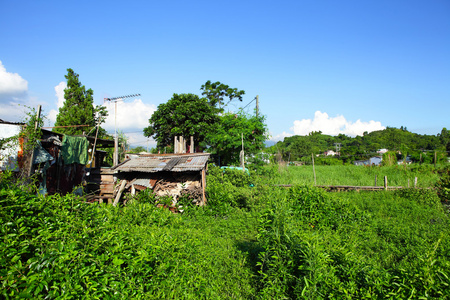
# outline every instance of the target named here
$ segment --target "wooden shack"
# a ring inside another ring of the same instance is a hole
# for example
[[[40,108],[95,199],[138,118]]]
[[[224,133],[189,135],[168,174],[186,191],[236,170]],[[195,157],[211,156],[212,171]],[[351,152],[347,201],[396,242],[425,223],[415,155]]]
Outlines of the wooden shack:
[[[157,196],[169,196],[173,198],[173,205],[177,204],[177,200],[180,196],[187,195],[195,205],[205,205],[207,200],[205,195],[207,163],[210,156],[210,153],[178,153],[176,154],[154,154],[134,155],[112,169],[117,172],[115,176],[121,181],[121,189],[119,192],[119,197],[114,200],[115,205],[119,201],[120,193],[124,192],[135,193],[147,189],[152,189]]]

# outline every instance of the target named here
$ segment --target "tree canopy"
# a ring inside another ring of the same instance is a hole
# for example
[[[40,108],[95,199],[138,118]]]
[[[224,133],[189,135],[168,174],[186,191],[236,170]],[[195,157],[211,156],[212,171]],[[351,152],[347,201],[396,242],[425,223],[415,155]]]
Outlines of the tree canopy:
[[[56,132],[72,135],[81,135],[82,133],[91,131],[90,135],[95,135],[95,130],[91,130],[97,125],[97,122],[103,123],[106,116],[108,115],[105,106],[98,106],[94,107],[93,98],[93,90],[91,89],[86,90],[85,86],[79,81],[79,75],[69,68],[67,69],[68,73],[65,77],[67,80],[67,87],[64,91],[64,105],[59,110],[55,124],[55,126],[88,125],[90,125],[85,127],[57,127],[53,130]],[[107,133],[102,129],[100,133],[103,135]]]
[[[204,140],[207,133],[219,121],[219,117],[215,112],[212,106],[209,105],[207,99],[198,96],[194,94],[173,94],[172,98],[166,103],[160,104],[149,120],[150,125],[143,130],[146,137],[152,137],[156,140],[158,149],[160,149],[173,144],[174,136],[181,136],[188,137],[193,136],[195,144],[197,145]]]
[[[243,90],[239,90],[236,88],[230,88],[229,86],[217,81],[213,83],[208,80],[205,84],[201,86],[202,94],[208,99],[208,103],[212,106],[216,107],[218,105],[220,111],[224,107],[235,98],[242,102],[242,97],[246,92]],[[224,101],[224,98],[228,98],[229,100],[226,104]]]
[[[144,135],[155,139],[159,150],[173,145],[175,136],[182,136],[187,139],[193,135],[195,144],[220,157],[221,163],[227,164],[239,162],[239,156],[242,146],[242,134],[244,139],[244,148],[246,155],[254,154],[264,147],[264,142],[267,138],[267,129],[264,116],[250,116],[241,111],[237,113],[223,113],[223,106],[234,99],[242,100],[245,91],[230,87],[219,82],[212,83],[208,80],[201,88],[206,98],[201,98],[194,94],[176,94],[166,103],[160,104],[149,120],[149,126],[144,129]],[[225,98],[229,99],[227,103],[223,102]]]
[[[220,117],[220,124],[212,129],[207,135],[205,141],[211,147],[208,151],[220,157],[220,165],[238,164],[239,160],[239,154],[242,149],[242,138],[243,140],[245,155],[248,156],[254,155],[264,148],[264,143],[268,136],[267,128],[264,122],[264,117],[248,115],[241,111],[237,113],[226,113]]]

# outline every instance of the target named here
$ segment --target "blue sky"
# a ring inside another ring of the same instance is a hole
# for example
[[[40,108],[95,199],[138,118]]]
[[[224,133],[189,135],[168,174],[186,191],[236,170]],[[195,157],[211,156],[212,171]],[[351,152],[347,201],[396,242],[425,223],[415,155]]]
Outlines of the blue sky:
[[[80,75],[80,82],[93,90],[96,104],[103,104],[103,98],[139,93],[140,97],[119,103],[118,128],[128,134],[133,145],[145,145],[147,140],[139,134],[156,107],[170,99],[173,93],[200,93],[200,86],[208,80],[221,82],[246,91],[243,102],[230,105],[228,110],[237,110],[259,95],[261,112],[267,116],[267,124],[274,140],[295,134],[306,134],[313,130],[321,130],[325,133],[353,135],[390,126],[396,127],[405,126],[411,131],[423,134],[438,134],[444,126],[449,128],[450,96],[450,2],[446,0],[417,1],[171,1],[2,1],[0,7],[0,120],[17,121],[23,114],[16,104],[42,105],[45,112],[54,119],[64,86],[66,69],[71,68]],[[114,110],[106,128],[114,132]],[[252,104],[246,108],[251,113]]]

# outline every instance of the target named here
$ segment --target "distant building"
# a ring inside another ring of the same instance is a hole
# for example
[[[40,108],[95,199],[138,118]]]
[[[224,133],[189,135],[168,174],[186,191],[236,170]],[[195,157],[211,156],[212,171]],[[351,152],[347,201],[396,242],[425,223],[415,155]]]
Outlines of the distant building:
[[[336,154],[336,152],[332,150],[328,150],[324,152],[324,156],[335,156]]]
[[[376,152],[379,154],[383,154],[389,151],[387,150],[389,149],[382,148],[384,149],[380,149]]]
[[[413,163],[412,162],[412,158],[411,155],[407,155],[407,156],[405,160],[404,159],[398,160],[398,165],[409,164]]]
[[[377,166],[381,164],[382,160],[382,157],[380,156],[371,157],[371,158],[367,160],[362,160],[354,161],[354,165],[373,165]]]

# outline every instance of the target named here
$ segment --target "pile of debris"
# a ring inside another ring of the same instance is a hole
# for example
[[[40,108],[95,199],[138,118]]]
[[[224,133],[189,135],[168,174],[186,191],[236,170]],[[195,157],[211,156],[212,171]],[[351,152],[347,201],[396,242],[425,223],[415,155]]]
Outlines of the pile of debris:
[[[133,156],[112,169],[116,172],[115,177],[119,180],[120,184],[116,185],[116,189],[114,195],[114,205],[117,205],[124,193],[128,193],[134,195],[140,191],[148,189],[152,189],[156,196],[161,198],[168,197],[172,198],[171,206],[176,206],[180,197],[185,197],[193,203],[197,205],[206,205],[205,191],[207,162],[210,155],[209,153],[190,153],[186,154],[144,155]]]

